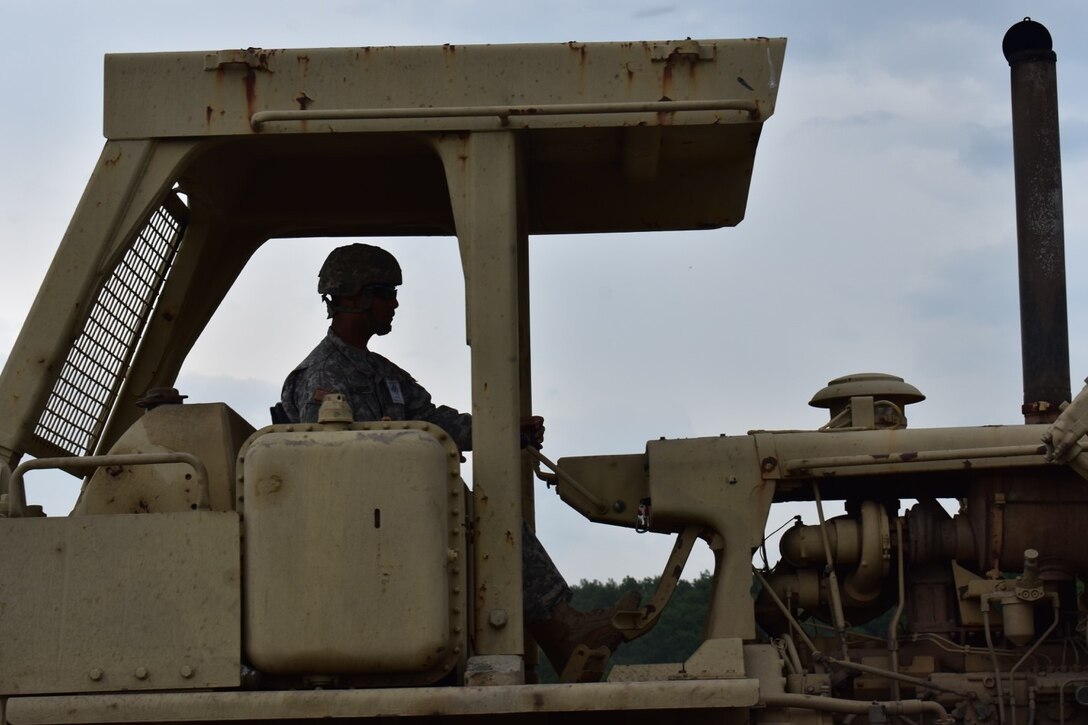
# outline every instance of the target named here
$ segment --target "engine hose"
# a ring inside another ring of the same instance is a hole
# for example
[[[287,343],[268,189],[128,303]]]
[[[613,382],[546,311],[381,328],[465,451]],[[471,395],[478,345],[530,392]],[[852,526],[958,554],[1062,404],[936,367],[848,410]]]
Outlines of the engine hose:
[[[931,714],[936,716],[937,725],[951,725],[954,721],[940,703],[933,701],[911,700],[876,702],[869,702],[800,694],[769,694],[761,697],[760,703],[767,707],[784,708],[795,708],[855,715],[866,715],[875,707],[880,707],[887,715],[912,715]]]

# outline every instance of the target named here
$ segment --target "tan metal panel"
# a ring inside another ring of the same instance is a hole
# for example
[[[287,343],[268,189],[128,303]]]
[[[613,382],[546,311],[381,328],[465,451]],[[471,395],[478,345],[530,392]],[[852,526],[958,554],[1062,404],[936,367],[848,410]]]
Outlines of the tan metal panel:
[[[322,430],[320,426],[273,426],[252,437],[242,452],[245,520],[246,592],[245,648],[251,664],[268,673],[388,674],[416,673],[432,682],[454,667],[463,652],[459,603],[451,603],[451,587],[461,558],[459,505],[462,483],[452,472],[450,460],[456,461],[456,449],[425,429],[357,430]]]
[[[255,429],[224,403],[202,404],[168,404],[146,411],[108,451],[113,454],[183,451],[197,456],[207,466],[210,509],[217,511],[232,511],[235,504],[235,463],[238,450]],[[101,467],[86,481],[72,515],[176,512],[192,510],[197,507],[200,492],[191,480],[191,468],[183,463],[149,466]]]
[[[0,549],[7,554],[0,559],[0,694],[11,694],[230,687],[239,685],[241,628],[239,527],[237,514],[201,511],[184,513],[0,520]]]
[[[369,130],[496,130],[500,128],[656,124],[749,121],[752,108],[761,121],[773,112],[786,40],[761,38],[744,40],[698,40],[621,43],[580,43],[511,45],[294,49],[106,55],[105,68],[105,135],[109,138],[126,138],[250,134],[256,114],[299,119],[264,123],[259,130],[318,133],[352,128],[350,118],[363,119]],[[680,115],[636,108],[638,104],[656,104],[689,103],[671,108],[686,111]],[[604,113],[613,120],[588,124],[585,117]]]

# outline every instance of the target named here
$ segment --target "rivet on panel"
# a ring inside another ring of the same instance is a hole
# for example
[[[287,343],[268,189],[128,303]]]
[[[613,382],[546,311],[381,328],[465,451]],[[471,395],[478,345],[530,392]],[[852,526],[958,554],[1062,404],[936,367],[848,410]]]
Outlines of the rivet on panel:
[[[88,677],[93,681],[100,681],[103,675],[103,671],[99,668],[96,667],[89,670]]]
[[[194,673],[193,668],[189,665],[183,665],[180,669],[180,674],[182,677],[187,679],[192,677]]]
[[[144,667],[141,666],[136,668],[134,672],[134,676],[138,679],[143,680],[148,677],[148,670]]]

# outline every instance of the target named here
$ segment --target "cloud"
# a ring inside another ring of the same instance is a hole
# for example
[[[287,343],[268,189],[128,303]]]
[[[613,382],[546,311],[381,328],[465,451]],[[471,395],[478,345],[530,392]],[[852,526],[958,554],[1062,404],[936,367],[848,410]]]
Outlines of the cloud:
[[[676,11],[676,6],[672,5],[666,5],[664,6],[655,6],[643,8],[632,13],[632,18],[639,19],[658,18],[672,13]]]

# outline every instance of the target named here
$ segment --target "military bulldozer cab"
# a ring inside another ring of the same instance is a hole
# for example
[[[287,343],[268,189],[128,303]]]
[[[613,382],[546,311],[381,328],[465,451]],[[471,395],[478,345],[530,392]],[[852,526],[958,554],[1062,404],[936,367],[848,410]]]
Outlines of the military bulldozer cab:
[[[389,714],[389,686],[417,686],[396,695],[397,712],[489,713],[497,707],[486,699],[456,703],[461,686],[409,702],[431,684],[522,686],[524,645],[519,536],[525,466],[515,432],[530,399],[527,263],[528,235],[714,228],[742,220],[760,126],[773,112],[786,42],[757,39],[515,46],[261,50],[106,56],[105,148],[0,381],[7,402],[0,427],[9,515],[2,523],[4,613],[0,617],[0,690],[16,720],[19,700],[57,693],[115,698],[120,692],[155,691],[182,719],[208,719],[187,707],[210,692],[234,701],[255,677],[269,697],[283,689],[346,684],[379,699],[344,705],[356,716]],[[474,498],[467,500],[456,448],[441,430],[420,422],[273,425],[244,420],[222,402],[186,403],[147,391],[170,389],[188,352],[252,254],[270,238],[456,235],[463,265],[473,380]],[[88,477],[79,504],[69,517],[36,517],[24,501],[26,466],[60,468]],[[575,693],[542,708],[527,693],[516,709],[583,710],[589,697]],[[259,694],[247,719],[288,717]],[[746,684],[733,696],[754,701],[756,691]],[[302,706],[296,717],[325,715]],[[24,454],[37,459],[15,471]]]
[[[527,246],[530,235],[718,228],[742,221],[761,124],[774,112],[786,41],[761,39],[551,45],[224,51],[106,56],[105,148],[0,379],[0,712],[4,725],[410,718],[666,722],[903,722],[1083,722],[1088,655],[1079,585],[1088,571],[1088,489],[1072,467],[1047,462],[1042,424],[910,430],[904,409],[924,396],[894,375],[864,374],[838,378],[812,400],[831,414],[819,431],[757,431],[741,436],[651,441],[640,454],[560,459],[557,492],[589,520],[676,535],[676,545],[653,600],[612,620],[631,639],[653,626],[695,541],[709,542],[717,562],[704,642],[686,663],[615,667],[605,683],[534,685],[522,614],[520,536],[533,454],[519,450],[517,429],[531,402]],[[421,421],[354,422],[339,414],[306,424],[246,422],[224,402],[185,402],[170,390],[191,347],[254,252],[270,238],[456,235],[464,275],[472,381],[474,469],[471,491],[462,479],[458,451],[442,430]],[[80,502],[70,516],[44,516],[26,503],[26,472],[52,466],[86,478]],[[771,505],[783,501],[815,501],[821,521],[789,530],[774,569],[752,570]],[[847,515],[824,521],[822,502],[845,500]],[[960,498],[965,508],[952,517],[935,499]],[[1032,415],[1055,413],[1059,401],[1035,404]],[[900,500],[921,502],[900,516]]]

